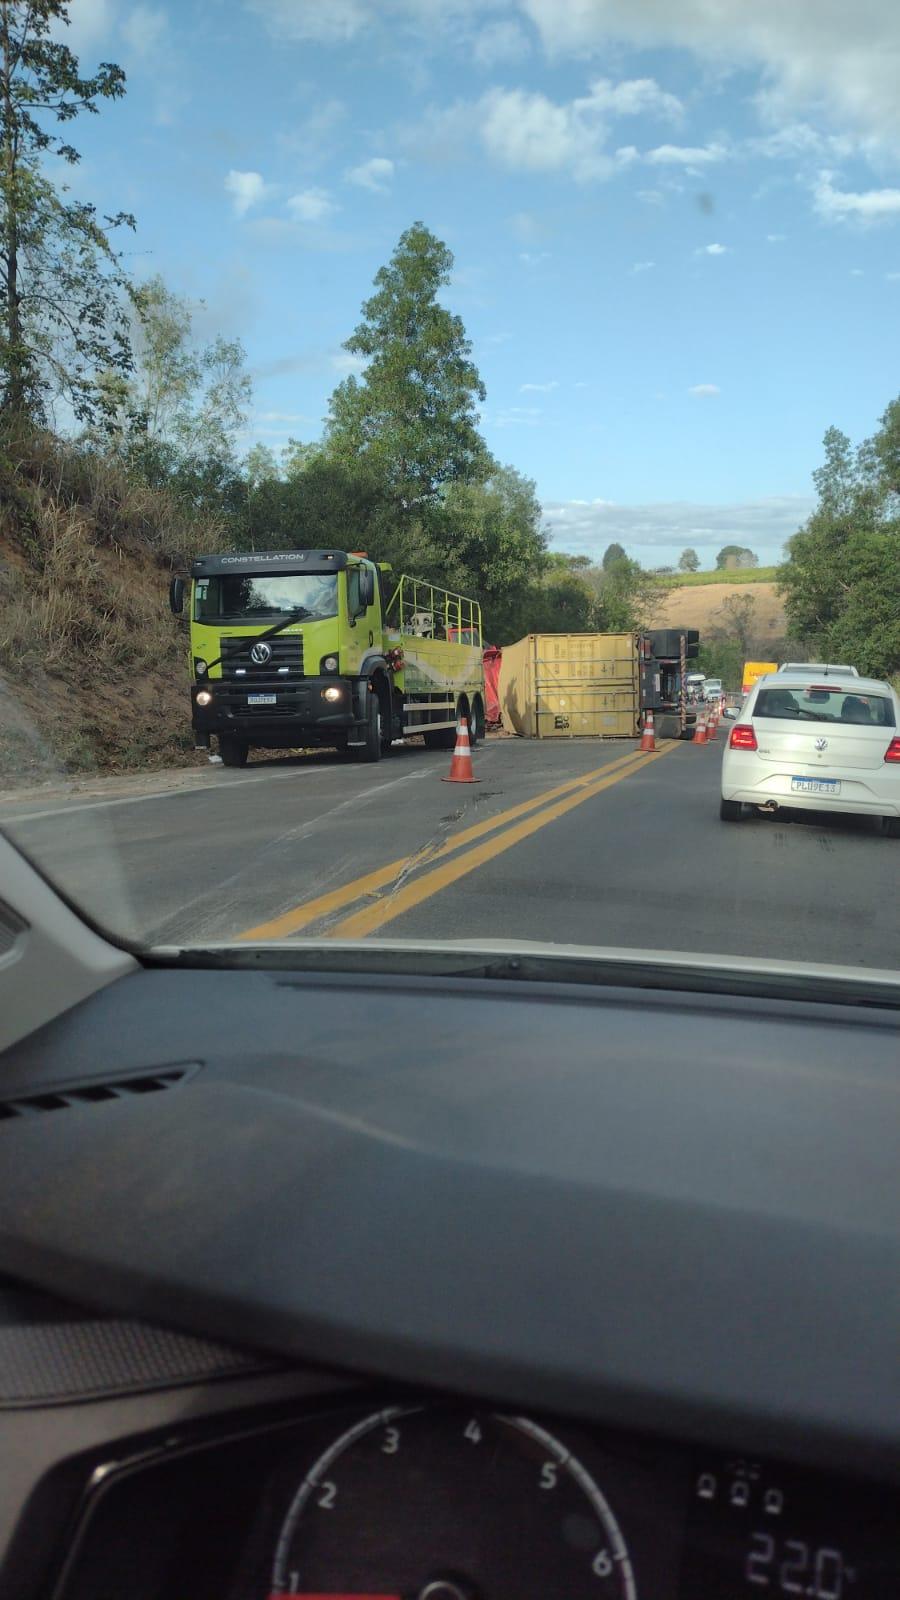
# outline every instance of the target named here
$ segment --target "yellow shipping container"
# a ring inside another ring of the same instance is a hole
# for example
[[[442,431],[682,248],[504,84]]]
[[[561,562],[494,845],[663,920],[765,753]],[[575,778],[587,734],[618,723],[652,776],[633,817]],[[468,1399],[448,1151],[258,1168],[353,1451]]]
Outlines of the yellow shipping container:
[[[638,730],[639,704],[639,670],[637,640],[633,633],[587,634],[532,634],[503,649],[499,680],[499,696],[503,725],[508,731],[527,737],[633,737]]]

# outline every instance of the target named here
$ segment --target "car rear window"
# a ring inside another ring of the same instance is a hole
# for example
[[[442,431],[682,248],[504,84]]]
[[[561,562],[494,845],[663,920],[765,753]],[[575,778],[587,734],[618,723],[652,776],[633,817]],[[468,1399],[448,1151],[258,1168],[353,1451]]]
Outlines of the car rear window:
[[[896,726],[892,700],[886,696],[841,688],[798,685],[794,687],[776,687],[760,690],[752,716],[757,717],[886,728]]]

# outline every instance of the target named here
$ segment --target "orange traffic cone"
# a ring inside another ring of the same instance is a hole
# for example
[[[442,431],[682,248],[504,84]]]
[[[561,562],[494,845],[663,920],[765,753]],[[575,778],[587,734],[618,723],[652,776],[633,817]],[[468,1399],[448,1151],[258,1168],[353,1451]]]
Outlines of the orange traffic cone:
[[[702,713],[698,713],[693,736],[691,743],[695,745],[704,745],[708,743],[706,728],[705,718]]]
[[[456,741],[449,775],[441,780],[447,782],[476,783],[481,781],[474,777],[472,763],[468,727],[465,719],[460,717],[457,727]]]
[[[652,751],[656,750],[654,722],[654,717],[652,709],[648,709],[645,714],[642,736],[639,747],[641,751]]]
[[[707,737],[709,741],[714,741],[717,735],[718,719],[714,708],[707,715]]]

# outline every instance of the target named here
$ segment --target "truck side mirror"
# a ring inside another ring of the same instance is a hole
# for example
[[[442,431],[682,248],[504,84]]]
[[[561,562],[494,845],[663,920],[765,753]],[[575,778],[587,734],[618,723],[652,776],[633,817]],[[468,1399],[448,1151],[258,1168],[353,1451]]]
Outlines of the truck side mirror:
[[[184,610],[184,601],[185,581],[181,576],[176,576],[171,579],[169,590],[169,602],[172,613],[179,616]]]
[[[360,572],[360,603],[363,608],[367,609],[373,604],[375,596],[375,579],[373,569],[364,567]]]

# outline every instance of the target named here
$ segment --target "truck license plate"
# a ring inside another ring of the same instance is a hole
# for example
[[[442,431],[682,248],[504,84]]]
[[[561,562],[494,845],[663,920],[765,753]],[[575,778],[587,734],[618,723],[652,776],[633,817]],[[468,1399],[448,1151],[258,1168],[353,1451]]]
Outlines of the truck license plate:
[[[251,694],[247,696],[247,702],[249,706],[264,705],[273,705],[277,703],[277,698],[275,694]]]
[[[797,793],[830,795],[834,796],[840,794],[841,784],[840,780],[811,778],[800,776],[793,776],[791,780],[791,791]]]

